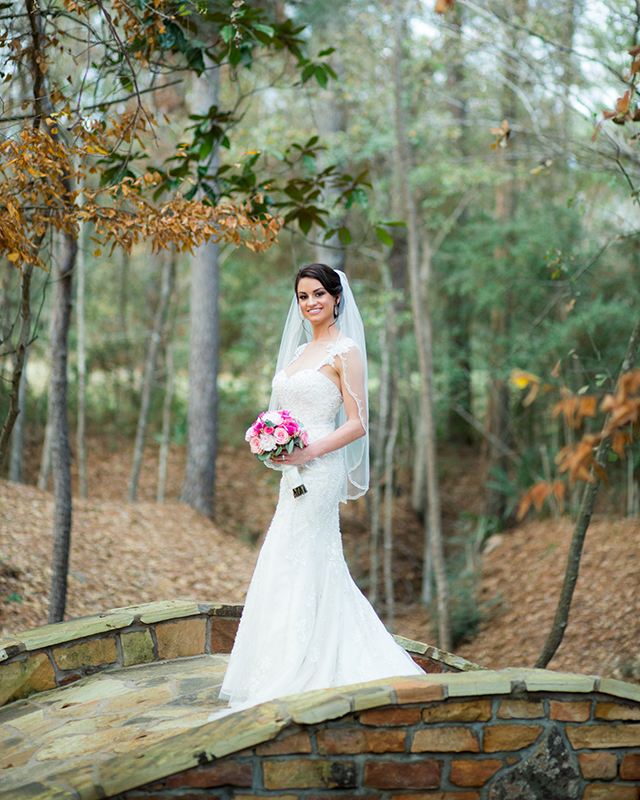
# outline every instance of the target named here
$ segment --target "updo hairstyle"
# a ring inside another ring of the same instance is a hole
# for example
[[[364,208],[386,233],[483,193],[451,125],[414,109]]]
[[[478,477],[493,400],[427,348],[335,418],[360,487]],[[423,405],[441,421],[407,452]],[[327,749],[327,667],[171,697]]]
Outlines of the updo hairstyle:
[[[326,291],[337,300],[338,313],[340,313],[340,301],[342,294],[342,287],[339,275],[334,269],[325,264],[319,263],[314,263],[301,268],[296,277],[295,282],[295,292],[297,298],[297,291],[300,280],[307,278],[318,280]]]

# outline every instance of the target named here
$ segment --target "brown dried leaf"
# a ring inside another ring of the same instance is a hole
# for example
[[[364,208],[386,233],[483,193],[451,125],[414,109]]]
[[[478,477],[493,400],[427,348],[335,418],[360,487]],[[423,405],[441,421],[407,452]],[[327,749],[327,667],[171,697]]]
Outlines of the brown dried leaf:
[[[576,481],[582,481],[590,483],[594,483],[595,479],[590,470],[594,464],[593,451],[601,436],[599,435],[588,434],[583,436],[581,440],[575,445],[567,446],[560,451],[556,457],[556,463],[560,472],[568,472],[569,482],[570,486],[574,486]]]
[[[625,448],[626,444],[631,443],[632,439],[631,435],[626,431],[615,430],[612,435],[612,440],[611,449],[621,458],[625,458]]]
[[[441,15],[445,14],[448,10],[453,8],[455,4],[455,0],[436,0],[435,8],[435,12]]]
[[[563,390],[564,399],[555,405],[551,415],[555,417],[562,413],[571,427],[576,428],[580,427],[585,417],[595,418],[596,414],[598,401],[597,397],[588,395],[582,396],[570,394],[567,390]]]

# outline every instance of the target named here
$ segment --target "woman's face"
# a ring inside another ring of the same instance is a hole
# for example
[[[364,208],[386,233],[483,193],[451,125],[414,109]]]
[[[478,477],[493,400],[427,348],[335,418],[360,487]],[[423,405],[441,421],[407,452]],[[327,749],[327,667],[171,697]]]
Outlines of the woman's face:
[[[297,297],[300,309],[304,317],[310,321],[313,325],[322,324],[333,321],[334,317],[334,307],[336,303],[336,299],[324,288],[321,282],[316,279],[310,278],[302,278],[299,282],[297,288]]]

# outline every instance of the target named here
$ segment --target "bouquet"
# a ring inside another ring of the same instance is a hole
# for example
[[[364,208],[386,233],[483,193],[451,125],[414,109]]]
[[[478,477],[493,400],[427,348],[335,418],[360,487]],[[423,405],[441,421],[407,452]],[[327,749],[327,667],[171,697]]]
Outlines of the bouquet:
[[[295,446],[302,448],[309,444],[307,431],[285,410],[281,409],[261,413],[256,420],[246,431],[245,440],[249,443],[251,451],[260,460],[264,462],[271,460],[284,453],[291,453]],[[307,492],[297,468],[292,465],[286,465],[281,468],[290,483],[294,497],[299,497]]]

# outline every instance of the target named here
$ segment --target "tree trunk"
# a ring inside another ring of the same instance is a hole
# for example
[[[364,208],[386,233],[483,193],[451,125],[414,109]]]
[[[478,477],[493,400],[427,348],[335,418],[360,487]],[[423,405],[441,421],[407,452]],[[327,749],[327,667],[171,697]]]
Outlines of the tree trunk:
[[[387,438],[387,426],[389,417],[391,393],[391,342],[393,338],[395,325],[393,318],[394,313],[393,304],[389,300],[383,324],[379,335],[381,356],[380,383],[378,397],[378,406],[377,425],[373,442],[373,457],[371,486],[370,575],[369,600],[375,608],[379,601],[379,552],[382,504],[382,487],[385,452],[385,442]],[[382,278],[385,291],[391,292],[392,288],[390,271],[387,263],[382,261]]]
[[[164,503],[165,495],[166,474],[168,454],[168,450],[170,439],[171,405],[173,396],[174,382],[173,348],[171,342],[167,342],[165,358],[166,366],[166,373],[165,394],[163,407],[162,428],[162,436],[159,454],[158,477],[157,493],[156,502],[160,504]]]
[[[78,384],[76,445],[77,453],[80,497],[84,499],[88,497],[87,486],[86,449],[85,437],[86,429],[86,338],[85,315],[85,264],[84,241],[84,225],[81,224],[78,238],[79,242],[77,261],[76,319],[77,323],[77,344]]]
[[[49,351],[48,355],[49,367],[49,376],[47,396],[47,413],[37,486],[43,490],[48,490],[51,476],[51,437],[52,429],[50,399],[51,369],[52,360],[51,349],[54,335],[55,309],[59,302],[59,260],[61,256],[57,251],[53,256],[50,275],[51,279],[51,313],[49,327]]]
[[[188,443],[186,471],[180,500],[213,520],[215,513],[215,496],[214,492],[217,446],[217,414],[218,400],[217,381],[219,358],[219,245],[211,242],[198,248],[192,261],[190,307],[191,315],[189,373]],[[217,104],[219,75],[218,69],[213,67],[208,78],[206,72],[196,82],[194,108],[194,113],[207,113],[211,105]]]
[[[166,255],[162,275],[161,293],[155,316],[153,329],[151,333],[146,361],[137,431],[135,440],[133,462],[129,485],[129,498],[132,502],[136,501],[139,476],[145,440],[158,353],[167,310],[173,290],[175,274],[175,256],[173,252]]]
[[[540,655],[535,664],[535,668],[545,668],[553,657],[561,643],[567,626],[573,593],[577,582],[582,551],[587,530],[589,526],[600,481],[594,473],[595,482],[585,487],[577,520],[574,529],[562,588],[554,620],[546,642]],[[635,362],[640,344],[640,317],[631,335],[626,354],[621,366],[620,376],[631,369]],[[596,454],[596,462],[602,466],[605,464],[610,447],[610,436],[600,441]]]
[[[507,473],[509,466],[505,453],[510,446],[511,416],[509,387],[502,376],[505,347],[509,338],[510,316],[512,298],[507,295],[496,302],[491,315],[491,327],[493,338],[489,369],[489,390],[487,414],[488,432],[502,444],[498,448],[490,440],[486,471],[489,475],[494,468]],[[506,148],[498,148],[496,169],[504,178],[495,185],[495,219],[501,225],[507,226],[516,213],[518,195],[514,162],[507,158]],[[501,117],[514,126],[518,119],[518,91],[521,84],[521,65],[506,51],[504,57],[504,70],[506,78],[502,91],[501,106]],[[504,491],[494,485],[487,487],[485,498],[487,515],[502,519],[507,509],[508,499]],[[513,261],[511,250],[513,242],[506,234],[494,252],[496,263],[507,260]],[[510,52],[518,52],[523,34],[517,27],[508,27],[507,34],[510,38]],[[514,20],[521,21],[525,19],[527,8],[526,0],[514,0],[511,11]]]
[[[345,130],[345,116],[342,95],[334,87],[329,90],[320,92],[318,98],[316,106],[318,110],[318,131],[321,141],[331,143],[337,133]],[[338,236],[334,234],[326,243],[320,241],[315,248],[315,257],[317,262],[326,264],[334,269],[345,270],[346,251],[341,245]],[[319,173],[330,164],[326,152],[320,151],[317,157],[317,166]],[[337,52],[333,54],[332,66],[339,78],[345,74]],[[331,216],[328,220],[328,225],[332,227],[338,227],[344,224],[344,214],[337,216]],[[337,190],[327,192],[326,199],[327,205],[331,207],[337,197]],[[323,233],[322,229],[317,229],[317,235],[321,240]],[[335,23],[329,25],[329,37]]]
[[[37,485],[39,489],[48,490],[49,486],[51,471],[51,432],[50,409],[50,387],[47,398],[47,420],[45,426],[44,434]]]
[[[77,243],[72,233],[64,232],[63,238],[57,299],[53,309],[51,348],[51,381],[49,397],[51,428],[51,458],[54,488],[54,534],[49,614],[49,623],[61,621],[65,612],[72,515],[69,434],[67,411],[67,388],[68,336],[73,298],[73,272],[75,268],[77,252]],[[46,63],[43,50],[42,21],[38,7],[34,0],[26,0],[26,8],[31,31],[34,109],[34,126],[38,128],[51,104],[46,87],[43,67]],[[67,177],[64,182],[64,195],[60,201],[69,204],[71,193],[71,180]],[[59,134],[50,133],[55,139]]]
[[[24,360],[21,378],[20,379],[18,397],[18,415],[16,419],[12,433],[11,442],[11,450],[9,466],[9,480],[13,482],[21,482],[23,477],[24,442],[25,426],[25,415],[27,384],[27,369],[29,350],[27,347],[24,356]]]
[[[433,393],[432,338],[431,321],[420,280],[420,254],[417,213],[409,176],[411,161],[411,156],[405,129],[403,100],[402,57],[403,24],[398,7],[398,0],[394,0],[395,34],[394,61],[395,89],[395,119],[397,143],[399,154],[400,178],[406,211],[408,242],[408,267],[412,309],[420,368],[422,412],[425,420],[426,432],[427,484],[428,508],[427,520],[429,536],[425,538],[425,565],[427,561],[427,548],[431,545],[438,596],[439,644],[442,649],[447,650],[451,648],[449,597],[442,538],[440,501],[437,470],[436,436]],[[429,258],[428,245],[425,241],[425,247],[423,271],[428,268]],[[423,575],[423,587],[427,583]],[[429,288],[424,285],[425,294]]]
[[[395,624],[394,619],[395,608],[393,578],[393,499],[394,477],[394,455],[399,423],[399,404],[397,394],[392,391],[391,398],[393,407],[391,415],[390,427],[385,450],[385,503],[384,526],[384,557],[383,564],[385,592],[386,626],[389,631],[393,633]]]
[[[21,380],[26,358],[27,347],[30,339],[31,323],[31,283],[33,272],[33,264],[25,264],[22,271],[20,317],[21,323],[16,347],[9,399],[9,407],[0,436],[0,467],[4,463],[12,430],[19,412],[19,396]]]
[[[462,294],[455,292],[448,297],[445,312],[450,339],[450,349],[453,366],[449,390],[450,402],[447,425],[449,442],[464,445],[472,444],[475,437],[468,419],[459,414],[455,409],[456,404],[472,415],[471,349],[471,311],[468,299]],[[468,160],[471,154],[468,131],[468,94],[466,90],[466,46],[463,36],[464,7],[456,3],[450,18],[450,32],[449,43],[444,54],[449,71],[446,87],[450,99],[449,111],[457,126],[458,137],[456,141],[456,149],[462,162]],[[460,221],[464,222],[464,211]]]
[[[54,536],[49,614],[49,623],[59,622],[64,619],[66,603],[68,568],[71,540],[72,504],[68,414],[67,405],[68,375],[68,337],[73,299],[73,272],[75,268],[77,249],[77,242],[71,234],[65,232],[61,257],[58,300],[53,310],[54,315],[53,334],[51,345],[51,380],[49,396],[51,427],[51,463],[53,475],[54,505]]]

